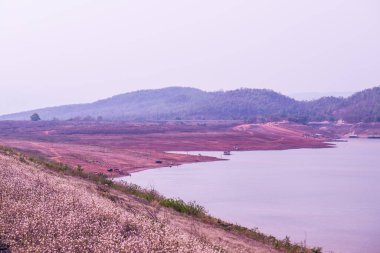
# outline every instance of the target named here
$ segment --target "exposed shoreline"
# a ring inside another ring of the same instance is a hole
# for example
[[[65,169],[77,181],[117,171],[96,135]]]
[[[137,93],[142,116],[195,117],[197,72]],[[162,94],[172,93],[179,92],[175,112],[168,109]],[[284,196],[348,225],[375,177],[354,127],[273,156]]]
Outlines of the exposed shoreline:
[[[134,169],[130,170],[128,175],[126,176],[131,176],[132,174],[148,170],[163,168],[178,167],[182,165],[189,164],[201,163],[222,162],[227,162],[231,159],[225,158],[221,158],[214,156],[203,155],[202,153],[205,152],[218,152],[222,155],[223,155],[223,151],[219,150],[191,150],[187,151],[169,151],[165,153],[176,154],[191,156],[194,156],[198,158],[202,157],[202,159],[200,160],[194,159],[194,161],[180,163],[168,166],[150,167]],[[334,141],[327,141],[325,142],[326,146],[322,147],[305,147],[293,148],[271,149],[257,149],[243,150],[233,151],[231,155],[233,155],[233,153],[242,152],[266,151],[279,151],[283,150],[306,149],[310,149],[331,148],[335,148],[335,144],[331,144],[331,142],[336,142]],[[185,152],[191,152],[198,153],[201,155],[193,154],[182,154]],[[116,178],[125,177],[125,175],[117,175],[113,177],[110,178]]]
[[[227,151],[282,150],[300,148],[326,148],[332,146],[325,142],[335,137],[326,134],[322,136],[317,134],[319,130],[301,125],[285,123],[247,124],[237,121],[212,121],[207,123],[194,121],[185,123],[171,122],[146,123],[120,122],[104,123],[62,122],[8,122],[0,122],[0,144],[16,148],[29,153],[73,166],[79,166],[88,172],[101,173],[111,177],[122,176],[148,169],[175,166],[190,163],[216,161],[221,159],[213,157],[169,153],[166,151]]]

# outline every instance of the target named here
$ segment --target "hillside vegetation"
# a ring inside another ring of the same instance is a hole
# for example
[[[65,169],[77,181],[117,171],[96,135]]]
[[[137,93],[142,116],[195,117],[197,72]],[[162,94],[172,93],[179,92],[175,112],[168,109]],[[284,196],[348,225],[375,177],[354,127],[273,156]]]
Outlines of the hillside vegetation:
[[[62,120],[94,120],[98,119],[113,120],[145,120],[228,119],[248,120],[253,122],[287,120],[303,123],[310,121],[333,121],[342,119],[348,122],[380,122],[380,87],[365,90],[354,94],[348,98],[336,97],[326,97],[312,101],[298,101],[270,90],[260,89],[242,89],[227,91],[207,92],[192,88],[171,87],[157,90],[144,90],[122,94],[110,98],[87,104],[60,106],[1,116],[1,120],[28,120],[33,113],[37,112],[43,120],[57,119]]]
[[[279,252],[263,244],[201,222],[190,216],[182,215],[135,197],[112,190],[108,185],[92,182],[76,177],[48,170],[43,166],[34,164],[24,159],[17,159],[0,154],[0,245],[10,247],[11,252],[165,252]],[[174,205],[168,199],[164,206]]]
[[[74,168],[64,164],[28,155],[0,145],[0,251],[5,253],[16,252],[203,252],[233,252],[256,253],[276,252],[303,253],[321,252],[321,248],[317,247],[312,249],[306,247],[306,242],[292,243],[287,235],[282,241],[270,235],[265,235],[256,229],[250,229],[223,221],[208,215],[206,210],[194,202],[185,202],[179,199],[166,198],[152,189],[143,189],[138,186],[114,181],[98,174],[87,173],[78,167]]]

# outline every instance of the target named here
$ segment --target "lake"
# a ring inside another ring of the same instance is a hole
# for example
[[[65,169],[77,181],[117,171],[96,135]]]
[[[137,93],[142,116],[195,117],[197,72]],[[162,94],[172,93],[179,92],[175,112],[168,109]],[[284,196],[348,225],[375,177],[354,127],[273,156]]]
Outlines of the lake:
[[[177,167],[154,169],[133,173],[131,177],[126,177],[122,179],[144,187],[153,188],[168,197],[178,197],[186,201],[195,201],[205,207],[209,214],[227,221],[252,228],[258,227],[260,231],[283,239],[287,235],[295,242],[306,241],[308,246],[322,246],[325,252],[364,252],[371,253],[380,252],[380,140],[351,139],[347,142],[338,142],[336,148],[318,149],[299,149],[279,151],[261,151],[233,152],[231,156],[223,156],[231,160],[183,165]],[[205,155],[221,157],[221,152],[190,152],[196,154],[201,153]]]

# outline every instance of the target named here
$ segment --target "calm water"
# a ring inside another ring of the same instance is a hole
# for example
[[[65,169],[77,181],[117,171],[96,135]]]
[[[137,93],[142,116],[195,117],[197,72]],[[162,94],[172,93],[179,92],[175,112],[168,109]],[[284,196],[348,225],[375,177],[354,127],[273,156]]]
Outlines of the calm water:
[[[136,173],[124,179],[144,187],[153,187],[165,196],[178,197],[187,201],[194,200],[205,207],[214,216],[252,228],[257,227],[264,232],[282,238],[289,234],[292,241],[299,242],[305,240],[309,246],[322,246],[325,252],[332,250],[336,252],[361,252],[376,253],[380,251],[380,140],[366,140],[351,140],[345,143],[337,143],[337,148],[329,149],[306,149],[279,151],[263,151],[235,152],[229,157],[230,161],[224,161],[184,165],[177,167],[148,170]],[[206,155],[221,156],[221,152],[201,152]]]

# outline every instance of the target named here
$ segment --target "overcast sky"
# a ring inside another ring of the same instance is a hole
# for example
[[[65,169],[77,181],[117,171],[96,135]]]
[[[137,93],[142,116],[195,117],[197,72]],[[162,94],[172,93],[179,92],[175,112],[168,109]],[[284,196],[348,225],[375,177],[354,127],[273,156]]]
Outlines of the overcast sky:
[[[190,86],[208,90],[233,89],[243,87],[273,89],[282,93],[354,91],[380,85],[380,0],[312,0],[278,1],[264,0],[259,1],[221,0],[161,1],[93,0],[0,0],[0,114],[62,104],[88,102],[133,90],[174,86]]]

